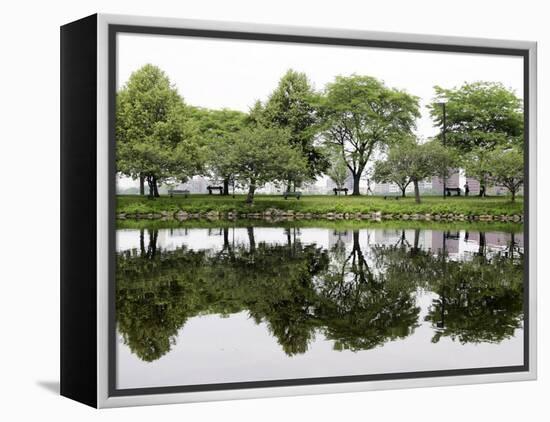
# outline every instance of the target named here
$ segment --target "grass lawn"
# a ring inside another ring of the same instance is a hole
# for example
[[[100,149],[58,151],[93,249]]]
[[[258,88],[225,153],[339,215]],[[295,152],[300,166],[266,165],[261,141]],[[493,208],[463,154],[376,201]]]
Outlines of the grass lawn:
[[[262,212],[268,209],[291,210],[295,212],[318,214],[333,212],[337,213],[378,212],[385,214],[412,214],[416,213],[480,215],[504,215],[523,214],[523,198],[519,196],[513,204],[509,198],[503,197],[480,198],[476,197],[450,197],[446,198],[431,196],[424,196],[420,204],[416,204],[413,197],[386,200],[382,197],[374,196],[343,196],[319,195],[303,196],[299,201],[294,198],[285,199],[277,195],[257,195],[252,206],[245,204],[245,195],[236,195],[235,199],[230,196],[190,194],[188,198],[181,196],[172,198],[165,196],[154,199],[149,199],[145,197],[126,195],[117,196],[117,212],[130,214],[139,213],[159,213],[163,211],[172,213],[181,210],[191,213],[205,213],[209,211],[227,212],[252,213]]]

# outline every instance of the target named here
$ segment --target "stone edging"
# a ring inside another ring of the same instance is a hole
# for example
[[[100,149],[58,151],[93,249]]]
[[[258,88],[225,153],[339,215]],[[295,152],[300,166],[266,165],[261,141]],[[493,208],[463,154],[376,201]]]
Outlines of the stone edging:
[[[361,213],[307,213],[269,209],[261,213],[251,213],[225,212],[210,211],[206,213],[191,213],[184,211],[178,211],[173,213],[165,211],[158,213],[121,213],[117,214],[117,219],[149,219],[153,220],[157,219],[168,220],[175,219],[181,221],[192,219],[200,219],[202,218],[210,220],[225,219],[258,219],[273,220],[306,219],[347,220],[362,220],[379,221],[383,220],[418,221],[462,221],[469,222],[476,221],[489,222],[493,221],[498,222],[513,222],[518,223],[523,222],[523,216],[518,214],[512,215],[484,215],[446,214],[408,214],[404,213],[400,214],[382,214],[381,212]]]

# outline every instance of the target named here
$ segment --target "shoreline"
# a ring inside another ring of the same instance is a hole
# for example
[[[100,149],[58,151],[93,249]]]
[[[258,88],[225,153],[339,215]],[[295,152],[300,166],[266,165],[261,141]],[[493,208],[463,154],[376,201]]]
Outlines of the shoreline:
[[[189,212],[182,210],[174,212],[164,211],[145,213],[131,213],[117,212],[116,220],[176,220],[181,221],[201,219],[211,220],[235,220],[239,219],[275,221],[298,220],[344,220],[389,221],[393,220],[400,221],[449,221],[472,222],[496,222],[523,223],[523,215],[519,214],[505,215],[498,215],[482,214],[478,215],[447,213],[396,213],[368,212],[364,213],[358,212],[330,212],[324,213],[296,212],[289,210],[270,209],[265,211],[245,213],[236,211],[222,212],[215,211],[201,212]]]

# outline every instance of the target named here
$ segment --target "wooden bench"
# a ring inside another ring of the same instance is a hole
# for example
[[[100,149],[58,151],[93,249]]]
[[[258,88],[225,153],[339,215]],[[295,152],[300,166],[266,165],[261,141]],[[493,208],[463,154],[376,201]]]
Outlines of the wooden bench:
[[[397,193],[395,194],[387,194],[383,196],[384,200],[391,199],[399,200],[401,198],[401,194],[397,194]]]
[[[451,196],[451,192],[455,192],[455,195],[453,196],[461,196],[461,189],[459,188],[445,188],[445,192],[446,196]]]
[[[301,192],[284,192],[283,195],[285,200],[290,196],[295,196],[297,200],[299,200],[302,194]]]
[[[338,193],[339,192],[344,192],[344,193],[347,197],[348,192],[348,188],[333,188],[334,193],[335,197]]]
[[[184,190],[170,189],[172,190],[168,190],[169,196],[172,197],[175,195],[184,195],[185,198],[187,198],[190,193],[190,191],[188,190]]]
[[[219,186],[208,186],[207,188],[209,195],[211,195],[213,190],[218,190],[220,195],[224,194],[223,193],[223,187]]]

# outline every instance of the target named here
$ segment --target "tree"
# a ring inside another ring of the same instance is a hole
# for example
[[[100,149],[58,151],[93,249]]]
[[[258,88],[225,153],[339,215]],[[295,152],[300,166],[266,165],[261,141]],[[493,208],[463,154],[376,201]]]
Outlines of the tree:
[[[386,87],[384,83],[372,77],[353,75],[348,77],[338,76],[333,83],[328,84],[323,95],[320,100],[320,116],[322,121],[323,135],[325,143],[338,147],[341,155],[353,177],[353,195],[359,195],[359,187],[360,179],[366,166],[375,150],[384,148],[405,136],[409,136],[415,125],[415,119],[420,116],[418,109],[418,98],[399,90]]]
[[[490,166],[488,160],[491,151],[485,150],[480,148],[476,148],[473,150],[464,154],[463,158],[461,161],[467,175],[478,180],[480,184],[479,196],[481,197],[486,196],[486,188],[490,181]]]
[[[149,196],[158,196],[158,184],[166,179],[184,180],[195,172],[201,161],[199,151],[196,145],[196,128],[189,118],[185,104],[175,88],[170,83],[169,79],[164,72],[155,66],[148,64],[133,73],[126,84],[117,94],[116,113],[117,171],[134,179],[140,179],[140,193],[144,194],[144,180],[149,184]]]
[[[421,144],[411,141],[402,142],[401,144],[395,144],[390,148],[386,159],[375,164],[375,169],[374,174],[377,182],[392,182],[397,184],[402,192],[402,196],[405,196],[405,190],[410,183],[414,184],[415,201],[420,204],[420,197],[419,182],[432,176],[446,176],[447,169],[451,168],[457,164],[452,153],[435,140]]]
[[[225,154],[232,141],[232,135],[241,130],[246,124],[247,114],[239,111],[227,109],[215,110],[193,107],[191,110],[191,115],[197,122],[202,145],[205,150],[206,162],[206,168],[208,175],[223,182],[223,195],[229,195],[229,183],[233,177],[233,170],[225,165],[226,161],[220,158]]]
[[[256,189],[269,182],[282,182],[288,180],[293,175],[304,171],[307,166],[307,162],[298,149],[290,146],[288,142],[290,136],[287,130],[258,126],[258,127],[244,129],[234,135],[230,147],[226,148],[225,155],[219,159],[224,160],[223,165],[233,169],[236,181],[243,185],[248,187],[247,203],[252,204]]]
[[[317,129],[317,119],[316,110],[317,96],[305,74],[289,69],[280,80],[276,89],[272,92],[261,111],[263,123],[269,127],[281,128],[290,131],[289,144],[299,150],[307,160],[307,171],[299,178],[289,179],[287,190],[292,182],[296,188],[305,179],[313,180],[329,167],[327,160],[314,143],[315,136]],[[255,107],[259,112],[257,103]]]
[[[474,83],[466,83],[460,87],[447,89],[438,86],[434,87],[436,95],[434,100],[429,107],[436,126],[443,128],[443,108],[438,104],[445,101],[446,127],[446,145],[454,147],[463,152],[469,152],[477,148],[485,150],[491,150],[498,146],[521,146],[523,142],[523,107],[522,102],[513,91],[505,88],[501,83],[491,82],[476,82]]]
[[[345,161],[340,154],[336,151],[331,151],[328,155],[330,158],[331,164],[326,173],[329,177],[336,185],[337,189],[342,189],[348,176],[348,168]]]
[[[436,139],[419,145],[413,149],[410,177],[414,185],[415,197],[416,202],[420,204],[419,182],[424,179],[434,176],[444,177],[448,177],[449,169],[456,167],[456,161],[452,151],[444,147]]]
[[[498,148],[488,154],[487,165],[490,172],[491,181],[495,184],[505,186],[511,194],[511,201],[514,202],[517,192],[523,184],[524,178],[524,172],[523,153],[517,148],[510,148],[506,149]]]
[[[435,86],[436,97],[429,107],[433,118],[436,125],[443,129],[443,108],[438,104],[445,101],[446,135],[446,145],[458,151],[463,157],[463,165],[468,176],[475,177],[480,183],[480,196],[484,195],[488,183],[489,171],[487,167],[487,154],[497,148],[522,148],[524,136],[523,107],[522,101],[516,96],[514,92],[495,82],[477,82],[464,84],[459,88],[447,89]],[[443,138],[440,132],[439,139]]]
[[[406,197],[406,189],[412,181],[410,176],[411,170],[411,159],[413,155],[411,149],[416,147],[416,145],[412,143],[401,143],[390,147],[386,160],[380,160],[376,162],[374,167],[373,178],[376,183],[395,183],[401,191],[402,197]]]

